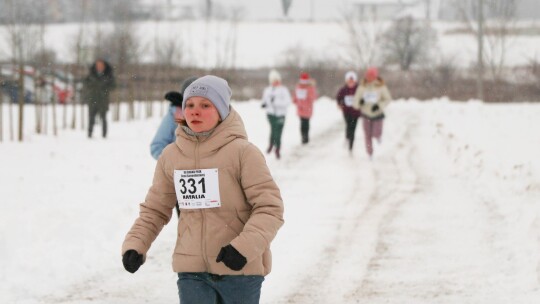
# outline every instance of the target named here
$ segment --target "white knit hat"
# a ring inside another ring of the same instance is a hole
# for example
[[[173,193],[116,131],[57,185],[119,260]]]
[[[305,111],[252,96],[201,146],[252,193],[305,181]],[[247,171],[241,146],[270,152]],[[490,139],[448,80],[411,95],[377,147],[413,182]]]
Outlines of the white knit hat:
[[[353,71],[348,71],[345,75],[345,81],[349,81],[347,80],[352,79],[356,82],[358,78],[357,73]]]
[[[281,76],[279,72],[277,70],[273,69],[272,69],[269,74],[269,80],[270,84],[274,83],[276,81],[280,81],[281,83]]]

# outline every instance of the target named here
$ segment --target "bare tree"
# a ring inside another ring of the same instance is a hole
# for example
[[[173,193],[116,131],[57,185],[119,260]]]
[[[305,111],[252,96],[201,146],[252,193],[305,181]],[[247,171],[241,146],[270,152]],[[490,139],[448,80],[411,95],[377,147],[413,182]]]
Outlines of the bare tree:
[[[44,75],[47,69],[48,73],[54,77],[54,71],[50,70],[50,66],[56,61],[56,53],[52,50],[45,47],[46,20],[44,16],[41,16],[39,20],[37,20],[39,28],[39,33],[38,31],[39,38],[37,47],[30,60],[35,68],[34,79],[34,106],[36,113],[36,133],[40,134],[42,131],[42,117],[43,107],[47,107],[47,103],[43,102],[43,98],[47,98],[44,93],[47,92],[46,87],[46,83]],[[56,93],[53,87],[51,87],[49,91],[52,94]],[[39,8],[44,10],[44,7]]]
[[[84,61],[88,56],[86,52],[90,47],[85,43],[86,33],[86,28],[87,12],[90,4],[88,0],[82,0],[79,6],[81,21],[78,32],[74,38],[74,44],[72,48],[75,55],[75,64],[71,66],[71,75],[73,76],[71,80],[71,91],[73,92],[71,97],[72,105],[72,115],[71,128],[75,130],[77,122],[76,108],[78,104],[81,106],[81,129],[85,129],[84,109],[77,85],[80,76],[78,72]]]
[[[405,71],[409,70],[413,64],[429,59],[431,49],[436,43],[436,32],[430,27],[429,23],[419,22],[410,17],[404,17],[393,22],[389,29],[385,32],[381,47],[385,62],[393,64],[395,63],[399,64],[400,68]]]
[[[348,51],[348,58],[345,59],[348,65],[358,68],[366,67],[374,64],[377,59],[378,50],[383,32],[383,28],[381,24],[374,13],[361,20],[355,15],[353,10],[349,7],[344,7],[341,9],[342,21],[341,25],[347,33],[348,38],[348,42],[346,47]]]
[[[6,25],[7,41],[11,49],[12,62],[15,70],[18,71],[13,75],[18,75],[18,96],[19,100],[18,133],[18,140],[23,142],[24,112],[24,99],[25,95],[24,80],[24,66],[31,56],[33,50],[32,46],[39,36],[39,29],[31,25],[39,17],[39,13],[35,14],[39,9],[40,5],[39,1],[27,0],[6,0],[3,6],[5,10],[4,14],[8,15]]]
[[[477,60],[478,65],[477,78],[477,98],[483,101],[484,99],[484,68],[484,62],[483,58],[484,50],[484,0],[479,0],[478,13],[477,12],[478,20],[478,30],[477,39],[478,43]]]
[[[478,39],[479,44],[485,42],[487,46],[482,53],[482,58],[486,63],[491,77],[496,80],[502,78],[504,70],[507,54],[512,45],[511,37],[512,35],[512,30],[515,26],[517,8],[520,0],[455,0],[453,2],[469,32],[477,37],[483,37]],[[484,14],[486,21],[479,22]]]
[[[14,141],[14,120],[13,109],[11,100],[8,100],[8,118],[9,132],[10,140],[13,141]]]
[[[58,133],[56,111],[57,97],[54,91],[55,82],[56,78],[54,74],[53,74],[51,78],[51,82],[50,84],[52,93],[50,96],[51,100],[50,101],[52,108],[52,119],[53,135],[57,137]],[[53,65],[53,72],[55,68]]]

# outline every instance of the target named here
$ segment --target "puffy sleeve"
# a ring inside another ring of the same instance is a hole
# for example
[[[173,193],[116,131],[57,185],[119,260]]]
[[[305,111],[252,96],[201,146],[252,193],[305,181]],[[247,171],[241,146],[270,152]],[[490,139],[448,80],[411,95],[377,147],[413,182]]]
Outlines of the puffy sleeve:
[[[238,237],[231,241],[231,245],[244,255],[249,262],[262,255],[276,235],[278,230],[284,223],[283,215],[284,211],[284,207],[279,188],[274,181],[266,164],[264,156],[254,145],[250,144],[246,148],[243,153],[241,159],[241,184],[247,200],[252,207],[252,212],[245,225],[243,230]]]
[[[360,110],[361,107],[360,102],[360,101],[363,97],[364,91],[365,91],[364,86],[358,86],[358,87],[355,93],[353,103],[353,108]]]
[[[122,255],[128,250],[133,249],[146,257],[146,255],[152,243],[165,225],[170,221],[172,214],[172,210],[176,203],[176,196],[173,181],[172,172],[166,172],[164,164],[165,159],[161,156],[156,165],[153,181],[151,186],[147,194],[144,202],[140,204],[139,216],[136,220],[126,236],[122,246]]]
[[[380,105],[382,109],[386,108],[386,107],[390,102],[392,99],[391,95],[386,85],[384,85],[381,90],[381,98],[379,102]]]

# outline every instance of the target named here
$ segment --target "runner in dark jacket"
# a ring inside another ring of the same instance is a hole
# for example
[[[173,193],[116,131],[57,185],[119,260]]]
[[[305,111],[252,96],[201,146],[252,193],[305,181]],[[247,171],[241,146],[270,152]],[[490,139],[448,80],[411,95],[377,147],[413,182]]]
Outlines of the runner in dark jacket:
[[[339,91],[336,98],[338,105],[342,110],[346,125],[346,137],[348,144],[349,151],[352,151],[355,137],[355,132],[358,120],[360,116],[360,111],[354,108],[353,107],[354,96],[358,85],[357,78],[357,74],[352,71],[348,71],[345,76],[345,81],[346,83]]]

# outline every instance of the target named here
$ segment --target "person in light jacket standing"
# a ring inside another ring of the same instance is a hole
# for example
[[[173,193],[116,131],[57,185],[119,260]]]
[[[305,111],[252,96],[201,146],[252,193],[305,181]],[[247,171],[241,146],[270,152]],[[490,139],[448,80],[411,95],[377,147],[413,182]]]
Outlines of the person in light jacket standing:
[[[305,72],[301,73],[299,81],[295,88],[293,101],[297,108],[297,114],[299,117],[301,122],[300,127],[302,140],[302,144],[307,144],[309,141],[309,137],[310,119],[313,114],[313,104],[317,98],[317,94],[315,84],[313,79],[311,79],[309,74]]]
[[[167,146],[159,158],[155,169],[153,181],[144,201],[140,206],[139,216],[127,234],[122,247],[122,263],[128,272],[135,273],[146,260],[150,246],[170,218],[177,199],[181,209],[176,242],[173,257],[173,269],[178,275],[177,283],[180,303],[214,304],[219,303],[235,303],[254,304],[259,303],[262,283],[271,270],[271,258],[270,245],[283,223],[284,206],[279,189],[270,173],[263,155],[258,148],[247,140],[247,134],[241,117],[230,105],[231,90],[226,80],[212,75],[207,75],[196,80],[184,90],[182,108],[185,116],[178,129],[175,144]]]
[[[288,107],[292,102],[289,90],[281,84],[281,75],[275,70],[271,70],[269,74],[269,80],[270,86],[266,87],[263,93],[262,100],[262,107],[266,109],[267,113],[267,117],[271,128],[270,141],[266,152],[270,154],[275,147],[275,156],[280,160],[281,139]]]
[[[367,153],[371,160],[373,153],[373,148],[372,139],[375,138],[379,143],[381,142],[383,127],[383,122],[385,117],[384,110],[390,102],[392,98],[388,89],[383,80],[379,75],[377,67],[371,67],[366,70],[365,76],[361,83],[361,85],[357,88],[354,99],[354,108],[359,109],[362,115],[366,149]]]
[[[338,93],[336,98],[338,105],[342,111],[346,125],[346,138],[348,142],[348,147],[349,151],[352,151],[355,138],[355,132],[358,120],[361,115],[359,110],[353,108],[354,96],[358,86],[357,75],[354,71],[348,71],[345,76],[345,85],[341,87]]]

